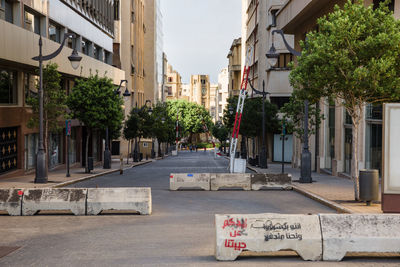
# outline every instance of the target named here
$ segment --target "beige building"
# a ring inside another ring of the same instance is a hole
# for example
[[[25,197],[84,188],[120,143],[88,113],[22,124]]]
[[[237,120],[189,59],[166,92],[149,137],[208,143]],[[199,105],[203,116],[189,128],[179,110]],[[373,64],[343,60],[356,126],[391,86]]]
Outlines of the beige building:
[[[222,121],[223,115],[224,115],[224,111],[227,106],[227,100],[229,96],[229,73],[228,68],[223,68],[225,69],[222,69],[218,76],[218,89],[216,97],[217,106],[216,107],[216,121]]]
[[[31,59],[39,54],[39,35],[43,40],[43,54],[47,55],[57,50],[63,40],[66,33],[76,33],[77,39],[67,41],[61,53],[50,61],[58,64],[58,69],[62,76],[61,86],[68,92],[73,88],[75,78],[90,76],[97,71],[101,75],[106,75],[112,79],[114,84],[118,85],[125,77],[124,71],[112,66],[113,39],[115,36],[113,22],[113,5],[111,1],[104,0],[90,1],[85,4],[81,1],[64,1],[60,0],[44,1],[40,0],[20,1],[0,0],[0,71],[1,75],[0,96],[0,177],[21,174],[34,171],[36,155],[38,148],[38,129],[27,129],[27,122],[31,116],[32,112],[26,101],[29,96],[37,95],[37,84],[39,79],[36,73],[38,69],[38,62]],[[65,131],[50,134],[47,150],[49,170],[63,166],[68,156],[72,165],[84,165],[86,129],[80,125],[79,121],[74,120],[72,124],[71,139],[69,147],[70,152],[67,156]],[[93,157],[96,162],[101,161],[103,154],[103,144],[100,133],[95,133],[90,137],[88,154]],[[79,69],[73,69],[67,58],[71,54],[74,45],[82,58]]]
[[[190,103],[191,102],[193,102],[203,106],[204,107],[208,110],[210,110],[210,86],[209,75],[191,75],[190,85],[191,91]]]
[[[209,110],[211,118],[214,123],[218,120],[218,114],[217,110],[218,106],[218,84],[210,84],[210,99]]]
[[[191,89],[190,84],[182,84],[182,94],[181,99],[188,101],[190,101],[191,93]]]
[[[181,99],[182,95],[182,86],[181,75],[175,70],[173,68],[169,63],[167,66],[167,79],[165,87],[166,95],[166,100],[174,100]]]
[[[335,175],[340,174],[346,176],[351,175],[351,160],[352,154],[351,150],[352,130],[351,121],[344,108],[339,105],[337,101],[329,102],[324,100],[320,102],[320,107],[325,115],[325,119],[320,126],[317,135],[311,138],[311,152],[313,156],[313,165],[318,171],[322,169]],[[295,38],[295,49],[299,51],[300,47],[299,42],[305,38],[305,33],[310,31],[316,28],[316,19],[332,11],[335,4],[343,5],[345,0],[329,1],[310,0],[304,1],[291,0],[286,2],[276,14],[277,27],[282,30],[287,34],[292,34]],[[360,127],[359,137],[360,143],[358,148],[359,168],[377,169],[381,169],[382,153],[382,107],[367,104],[363,112],[364,119]],[[389,6],[396,18],[400,17],[400,0],[392,0]],[[299,166],[300,160],[301,144],[297,141],[294,148],[295,152],[293,156],[295,166]],[[371,4],[378,5],[380,1],[365,0],[366,6]]]
[[[241,61],[242,55],[241,38],[239,38],[234,40],[232,44],[229,52],[227,57],[229,61],[228,71],[229,73],[229,87],[228,85],[229,91],[229,96],[232,96],[239,95],[240,85],[241,87],[241,83],[242,59]]]

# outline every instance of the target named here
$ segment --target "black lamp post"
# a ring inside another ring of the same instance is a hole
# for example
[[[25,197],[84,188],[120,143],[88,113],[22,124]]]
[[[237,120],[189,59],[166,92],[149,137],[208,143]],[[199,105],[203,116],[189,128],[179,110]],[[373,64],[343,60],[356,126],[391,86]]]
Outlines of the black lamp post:
[[[109,130],[108,125],[106,128],[105,145],[104,157],[103,166],[104,169],[111,169],[111,153],[109,149]],[[121,87],[124,82],[127,84],[129,82],[126,80],[121,80],[119,86],[114,92],[119,95],[121,93],[120,90]],[[123,94],[124,97],[128,97],[132,95],[131,94],[126,85],[126,89],[124,93]]]
[[[134,149],[133,158],[134,162],[138,162],[139,160],[138,145],[137,138],[135,138],[135,145]],[[141,109],[136,108],[135,112],[138,113],[140,112],[138,111],[142,111],[147,107],[147,103],[150,103],[150,106],[148,111],[150,116],[152,114],[151,101],[152,100],[146,100],[145,103]]]
[[[301,157],[301,168],[300,183],[312,183],[311,170],[311,154],[309,150],[308,139],[308,106],[309,104],[307,99],[304,102],[305,113],[304,111],[304,124],[303,149]],[[293,49],[287,42],[285,38],[284,34],[282,30],[272,30],[272,45],[270,49],[267,53],[266,56],[272,68],[276,65],[279,57],[279,53],[277,53],[274,44],[274,34],[277,33],[281,35],[287,50],[295,56],[300,56],[301,53]]]
[[[228,109],[229,114],[232,115],[233,115],[234,111],[233,107],[230,106]],[[232,139],[232,134],[230,134],[230,143],[229,143],[231,147]],[[230,156],[230,152],[232,151],[229,151],[228,156]]]
[[[262,96],[263,101],[262,110],[262,145],[261,152],[259,156],[259,164],[260,168],[268,168],[267,161],[267,152],[265,138],[265,131],[266,133],[265,124],[265,106],[266,96],[271,93],[265,91],[265,82],[263,79],[263,91],[260,91],[254,88],[249,79],[248,82],[253,91],[257,94],[263,95]]]
[[[46,154],[44,150],[43,135],[44,135],[43,126],[43,62],[50,60],[54,58],[63,50],[66,39],[71,38],[76,38],[75,34],[68,34],[64,35],[64,39],[57,50],[51,54],[43,56],[42,52],[42,48],[43,44],[41,35],[39,41],[39,56],[33,57],[32,59],[39,62],[40,81],[39,90],[39,143],[38,152],[36,158],[36,162],[35,183],[47,183],[48,179],[46,164]],[[78,53],[74,47],[72,54],[68,58],[71,63],[72,69],[78,69],[82,57],[78,55]]]

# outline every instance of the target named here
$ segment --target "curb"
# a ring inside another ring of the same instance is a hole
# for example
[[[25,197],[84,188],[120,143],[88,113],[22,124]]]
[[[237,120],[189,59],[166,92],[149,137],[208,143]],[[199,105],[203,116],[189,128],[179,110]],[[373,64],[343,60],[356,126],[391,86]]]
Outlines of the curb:
[[[115,169],[113,170],[107,171],[100,173],[91,175],[73,180],[57,184],[50,187],[51,188],[60,188],[77,183],[83,181],[88,180],[101,176],[113,173],[118,172],[121,170],[119,169]],[[149,163],[153,161],[147,161],[145,162],[139,162],[139,163],[123,169],[124,170],[125,170],[139,166]]]
[[[321,204],[326,206],[337,211],[339,213],[341,213],[354,214],[355,212],[336,203],[332,201],[325,199],[322,197],[318,195],[300,187],[292,184],[293,189],[292,190],[305,196],[320,203]],[[247,166],[247,168],[257,173],[261,173],[255,169],[249,166]]]

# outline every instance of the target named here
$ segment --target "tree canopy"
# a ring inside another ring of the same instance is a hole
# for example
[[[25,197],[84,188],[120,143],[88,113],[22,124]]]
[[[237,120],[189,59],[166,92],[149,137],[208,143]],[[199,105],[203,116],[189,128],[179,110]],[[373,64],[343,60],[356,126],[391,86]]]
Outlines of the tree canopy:
[[[380,4],[379,8],[374,9],[372,5],[366,6],[362,0],[352,1],[348,0],[342,9],[336,5],[333,12],[317,20],[318,30],[307,33],[306,42],[301,42],[302,54],[298,59],[298,64],[290,74],[291,85],[298,90],[302,90],[309,100],[315,100],[324,97],[330,97],[337,100],[346,110],[352,118],[353,133],[352,150],[352,175],[355,187],[355,199],[358,200],[358,130],[362,117],[362,111],[364,103],[373,103],[389,101],[398,101],[400,97],[400,22],[393,17],[387,6],[389,1]]]

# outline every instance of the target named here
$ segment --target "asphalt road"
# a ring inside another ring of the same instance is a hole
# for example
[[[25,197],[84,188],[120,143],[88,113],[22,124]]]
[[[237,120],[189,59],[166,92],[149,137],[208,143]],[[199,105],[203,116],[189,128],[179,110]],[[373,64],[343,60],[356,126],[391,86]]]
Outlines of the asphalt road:
[[[215,260],[214,253],[215,234],[214,215],[225,213],[330,213],[334,211],[292,191],[169,191],[169,173],[174,172],[226,172],[227,160],[223,158],[215,160],[210,152],[181,152],[178,157],[171,157],[127,170],[123,175],[116,174],[100,177],[74,185],[74,187],[129,187],[144,186],[152,188],[153,212],[152,216],[143,216],[128,214],[106,214],[98,216],[83,216],[79,217],[66,214],[48,215],[38,215],[31,217],[20,217],[0,216],[0,255],[2,246],[20,248],[0,259],[0,266],[234,266],[301,266],[324,265],[366,266],[387,265],[399,266],[400,262],[399,258],[347,258],[342,263],[304,262],[298,256],[278,257],[240,257],[236,262],[219,262]]]

